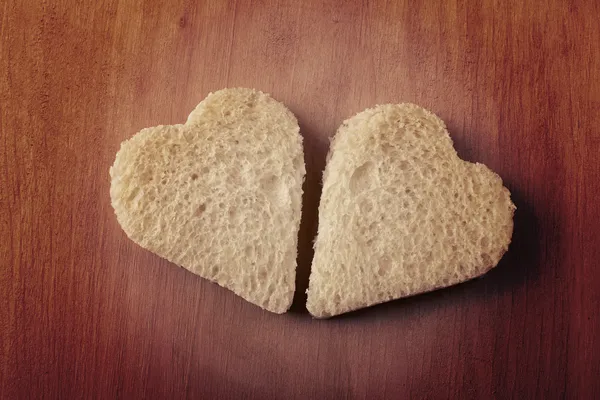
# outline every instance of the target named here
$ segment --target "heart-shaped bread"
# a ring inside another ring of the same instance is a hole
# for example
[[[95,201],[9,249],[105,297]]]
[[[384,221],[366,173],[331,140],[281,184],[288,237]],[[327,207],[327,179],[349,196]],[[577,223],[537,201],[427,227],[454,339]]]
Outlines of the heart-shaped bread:
[[[290,307],[294,293],[298,229],[301,216],[302,185],[305,173],[302,142],[296,118],[285,106],[264,93],[248,89],[225,89],[211,94],[196,107],[185,124],[144,129],[122,144],[111,170],[111,200],[119,222],[125,232],[134,242],[164,258],[233,291],[248,301],[275,313],[283,313]]]
[[[480,276],[496,265],[507,249],[512,237],[514,206],[500,177],[483,165],[463,161],[458,156],[443,121],[432,113],[413,104],[380,105],[360,113],[344,122],[336,134],[332,143],[324,176],[323,192],[319,209],[319,225],[308,292],[307,308],[314,317],[328,317],[379,303],[452,285]]]

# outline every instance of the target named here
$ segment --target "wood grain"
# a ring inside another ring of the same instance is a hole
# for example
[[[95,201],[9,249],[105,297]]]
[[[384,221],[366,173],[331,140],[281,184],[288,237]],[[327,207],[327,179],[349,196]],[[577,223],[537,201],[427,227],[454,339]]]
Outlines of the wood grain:
[[[600,399],[600,205],[600,31],[598,2],[552,0],[542,7],[533,2],[511,1],[378,2],[294,1],[184,1],[101,0],[94,2],[5,0],[0,7],[0,398],[359,398]],[[330,137],[342,120],[375,103],[411,101],[433,110],[445,120],[461,157],[486,164],[503,177],[518,207],[513,245],[499,266],[483,278],[446,290],[393,302],[326,321],[311,320],[304,306],[322,171]],[[308,170],[300,244],[298,291],[292,312],[277,317],[135,246],[121,231],[110,205],[108,171],[120,142],[143,127],[180,122],[209,91],[234,86],[261,88],[288,105],[300,120]]]

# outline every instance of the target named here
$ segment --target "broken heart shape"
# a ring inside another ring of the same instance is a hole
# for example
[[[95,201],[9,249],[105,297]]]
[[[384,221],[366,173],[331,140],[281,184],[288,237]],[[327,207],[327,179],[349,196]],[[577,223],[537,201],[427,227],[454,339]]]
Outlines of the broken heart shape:
[[[514,205],[500,177],[483,165],[470,163],[459,158],[443,121],[432,113],[413,104],[380,105],[360,113],[344,122],[336,134],[330,148],[319,212],[319,229],[315,244],[315,252],[308,291],[307,308],[314,317],[328,317],[379,303],[452,285],[480,276],[496,265],[508,247],[512,237]]]
[[[302,188],[305,171],[301,137],[296,119],[286,107],[262,92],[248,89],[225,89],[208,95],[189,116],[185,124],[145,128],[122,144],[111,170],[111,201],[120,224],[130,239],[152,252],[232,291],[248,301],[275,313],[284,313],[291,306],[295,285],[297,235],[300,223]]]
[[[484,274],[499,262],[512,237],[514,206],[499,176],[484,166],[459,159],[442,119],[414,104],[376,106],[345,121],[336,134],[329,153],[319,211],[319,225],[306,307],[314,317],[323,318],[383,302],[452,285]],[[291,304],[295,287],[297,240],[301,214],[302,185],[305,173],[301,138],[295,116],[283,105],[262,92],[249,89],[225,89],[208,95],[193,111],[185,124],[144,129],[122,144],[111,171],[111,200],[119,222],[130,239],[148,250],[230,290],[250,302],[275,313],[284,313]]]

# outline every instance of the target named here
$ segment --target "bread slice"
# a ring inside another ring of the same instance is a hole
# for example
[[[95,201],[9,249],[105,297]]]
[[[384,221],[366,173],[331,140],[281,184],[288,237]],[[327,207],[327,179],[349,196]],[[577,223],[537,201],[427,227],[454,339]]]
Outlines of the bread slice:
[[[319,225],[308,292],[307,307],[312,316],[324,318],[395,299],[449,286],[482,275],[496,265],[508,247],[512,235],[514,206],[500,177],[483,165],[466,162],[458,157],[443,121],[432,113],[416,105],[415,104],[382,105],[362,112],[342,123],[332,143],[324,176],[323,192],[319,210]]]
[[[260,91],[239,88],[222,90],[209,94],[190,115],[186,124],[145,128],[122,144],[110,171],[111,181],[110,195],[117,218],[124,231],[134,242],[158,255],[230,290],[252,303],[275,313],[284,313],[290,306],[294,295],[297,239],[301,215],[302,184],[305,174],[302,140],[296,118],[285,106]]]

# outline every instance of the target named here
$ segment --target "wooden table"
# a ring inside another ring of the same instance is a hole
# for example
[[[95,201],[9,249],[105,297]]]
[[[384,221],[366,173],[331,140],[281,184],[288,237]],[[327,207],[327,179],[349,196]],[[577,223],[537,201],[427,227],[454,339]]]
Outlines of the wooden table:
[[[138,1],[103,0],[94,2],[6,0],[0,6],[0,398],[239,398],[324,399],[328,398],[501,399],[600,399],[600,5],[594,1],[552,1],[544,6],[522,1],[445,2],[225,1]],[[312,320],[304,307],[322,173],[330,136],[344,119],[376,103],[411,101],[433,110],[446,121],[461,157],[485,163],[502,176],[517,206],[513,244],[498,267],[483,278],[453,288],[390,303],[329,320]],[[299,119],[305,142],[307,170],[296,296],[292,311],[282,316],[270,314],[134,245],[120,229],[110,204],[108,171],[121,141],[145,126],[179,123],[209,91],[235,86],[259,88],[287,104]]]

